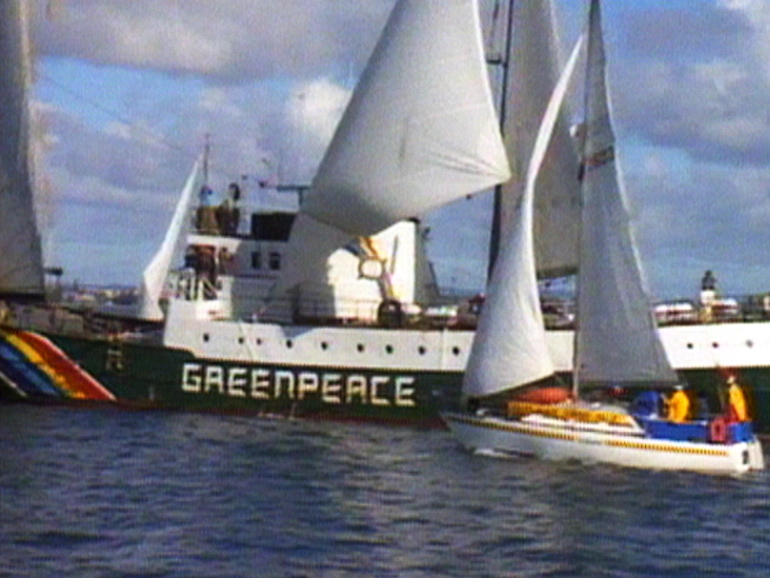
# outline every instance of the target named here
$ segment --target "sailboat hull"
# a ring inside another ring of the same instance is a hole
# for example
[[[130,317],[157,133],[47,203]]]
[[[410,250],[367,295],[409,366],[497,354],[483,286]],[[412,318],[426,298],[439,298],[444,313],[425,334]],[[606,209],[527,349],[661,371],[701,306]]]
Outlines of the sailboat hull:
[[[463,446],[472,451],[525,456],[551,460],[575,460],[587,463],[603,463],[649,469],[693,471],[711,473],[743,473],[764,468],[764,459],[760,443],[756,439],[746,442],[723,444],[665,440],[647,438],[642,431],[623,431],[622,427],[570,423],[558,420],[541,420],[521,421],[488,416],[477,416],[461,414],[445,414],[444,420]]]

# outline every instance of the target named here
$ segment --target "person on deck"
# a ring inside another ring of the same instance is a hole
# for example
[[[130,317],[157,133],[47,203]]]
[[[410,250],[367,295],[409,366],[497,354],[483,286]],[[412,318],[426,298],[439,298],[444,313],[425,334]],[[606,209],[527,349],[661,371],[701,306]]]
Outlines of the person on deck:
[[[729,376],[727,382],[728,388],[727,392],[728,402],[728,416],[731,421],[749,421],[745,396],[742,389],[734,376]]]
[[[220,227],[221,233],[228,236],[232,236],[237,234],[240,217],[240,210],[237,206],[241,196],[240,188],[237,183],[230,183],[227,195],[225,199],[217,209],[217,219]]]
[[[688,420],[690,409],[690,400],[682,386],[676,386],[675,390],[667,402],[667,411],[666,418],[670,421],[677,423],[682,423]]]
[[[196,211],[195,220],[195,227],[198,233],[208,235],[218,235],[220,231],[215,208],[211,206],[211,199],[213,192],[210,187],[204,185],[199,192],[199,205]]]
[[[711,270],[707,270],[704,275],[701,281],[700,306],[701,306],[701,321],[705,323],[711,323],[713,320],[713,307],[717,298],[716,285],[717,281]]]

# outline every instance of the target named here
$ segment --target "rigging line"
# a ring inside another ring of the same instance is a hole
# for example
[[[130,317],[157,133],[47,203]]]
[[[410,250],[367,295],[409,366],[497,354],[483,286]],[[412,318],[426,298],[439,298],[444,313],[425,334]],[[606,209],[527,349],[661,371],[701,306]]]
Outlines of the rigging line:
[[[145,128],[135,124],[120,114],[109,108],[61,83],[43,72],[39,72],[39,77],[48,82],[60,90],[88,104],[97,110],[106,114],[116,120],[140,131],[149,136],[155,141],[171,150],[178,152],[193,160],[197,158],[198,154],[193,154],[187,149],[181,145],[171,141]]]
[[[200,153],[193,153],[187,148],[145,128],[132,122],[122,115],[92,99],[74,90],[51,77],[41,72],[38,76],[65,93],[88,104],[94,108],[116,120],[129,126],[151,137],[154,141],[183,156],[192,163],[200,157]],[[227,179],[231,178],[233,172],[217,166],[209,158],[209,166],[210,172],[214,172]]]

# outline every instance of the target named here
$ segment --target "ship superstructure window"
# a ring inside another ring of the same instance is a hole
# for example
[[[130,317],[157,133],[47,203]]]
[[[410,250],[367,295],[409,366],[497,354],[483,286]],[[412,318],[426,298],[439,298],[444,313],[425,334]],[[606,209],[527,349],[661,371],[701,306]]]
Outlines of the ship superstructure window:
[[[274,251],[269,254],[269,259],[268,263],[269,269],[275,271],[280,270],[281,266],[281,257],[280,253]]]
[[[292,213],[275,212],[273,213],[256,213],[252,215],[251,230],[253,238],[258,240],[277,241],[288,241],[292,225],[296,215]]]
[[[251,264],[253,269],[262,269],[262,257],[261,252],[257,251],[251,252]]]

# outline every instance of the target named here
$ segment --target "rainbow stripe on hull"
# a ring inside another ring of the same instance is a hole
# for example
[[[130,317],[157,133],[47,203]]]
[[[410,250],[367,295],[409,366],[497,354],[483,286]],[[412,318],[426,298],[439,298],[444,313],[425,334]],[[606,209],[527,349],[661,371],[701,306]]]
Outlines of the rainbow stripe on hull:
[[[38,334],[11,328],[0,328],[0,377],[20,399],[115,401],[115,396],[90,375],[74,362],[48,339]]]

